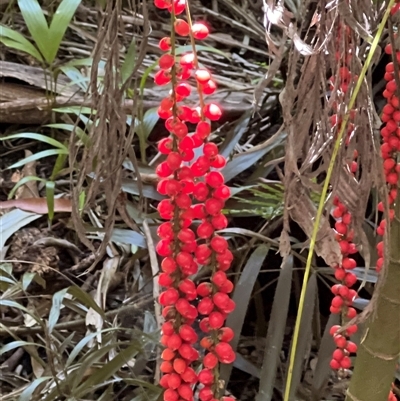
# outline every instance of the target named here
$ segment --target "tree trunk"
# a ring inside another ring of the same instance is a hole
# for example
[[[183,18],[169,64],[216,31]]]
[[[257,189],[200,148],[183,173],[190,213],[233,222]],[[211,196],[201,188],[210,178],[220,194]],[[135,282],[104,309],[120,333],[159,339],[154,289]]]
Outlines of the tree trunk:
[[[366,328],[359,347],[354,371],[346,397],[346,401],[387,401],[400,353],[400,199],[398,199],[395,207],[397,216],[391,226],[390,237],[390,260],[386,271],[382,271],[381,283],[377,287],[377,296],[375,309],[366,324]]]

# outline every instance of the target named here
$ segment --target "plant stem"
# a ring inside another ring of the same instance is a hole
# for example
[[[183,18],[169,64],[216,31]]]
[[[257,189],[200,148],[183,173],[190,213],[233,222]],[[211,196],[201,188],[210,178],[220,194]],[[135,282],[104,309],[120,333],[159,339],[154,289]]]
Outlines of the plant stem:
[[[376,291],[376,307],[366,324],[366,329],[360,344],[354,371],[345,401],[387,401],[400,353],[400,230],[400,199],[398,199],[395,208],[396,216],[391,226],[390,233],[390,241],[389,260],[386,267],[382,272]]]

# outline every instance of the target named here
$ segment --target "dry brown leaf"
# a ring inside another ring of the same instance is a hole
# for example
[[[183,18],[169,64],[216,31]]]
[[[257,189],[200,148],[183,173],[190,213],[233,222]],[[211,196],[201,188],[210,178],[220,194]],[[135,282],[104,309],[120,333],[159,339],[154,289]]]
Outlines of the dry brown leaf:
[[[39,194],[37,186],[37,181],[29,181],[22,186],[18,188],[15,194],[15,199],[22,199],[34,197],[35,198],[39,198]],[[35,160],[25,164],[22,170],[18,181],[25,177],[32,176],[37,176],[36,169],[37,161]],[[33,154],[29,149],[25,149],[25,159]]]

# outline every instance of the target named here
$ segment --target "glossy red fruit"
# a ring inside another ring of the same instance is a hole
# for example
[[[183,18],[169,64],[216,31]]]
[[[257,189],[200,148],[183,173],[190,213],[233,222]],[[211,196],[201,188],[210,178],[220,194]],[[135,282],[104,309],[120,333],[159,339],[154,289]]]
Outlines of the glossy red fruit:
[[[179,35],[184,36],[188,36],[190,32],[190,28],[188,24],[185,20],[180,19],[176,19],[174,24],[175,30],[175,32]]]
[[[209,34],[209,30],[207,26],[203,23],[194,23],[192,27],[192,32],[195,39],[202,40],[206,38]]]

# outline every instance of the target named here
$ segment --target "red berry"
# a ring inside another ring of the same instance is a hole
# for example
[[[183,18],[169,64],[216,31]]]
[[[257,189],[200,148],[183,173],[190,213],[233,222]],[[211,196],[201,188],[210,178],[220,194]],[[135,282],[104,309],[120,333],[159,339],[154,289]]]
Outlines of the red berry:
[[[357,348],[358,348],[356,344],[354,342],[350,341],[348,341],[346,346],[346,350],[350,353],[355,353],[357,352]]]
[[[351,359],[347,356],[345,356],[340,362],[340,364],[341,368],[345,369],[349,369],[351,366]]]
[[[175,30],[178,35],[184,36],[188,36],[190,31],[190,30],[189,26],[187,22],[181,19],[176,19],[174,24]]]
[[[342,349],[336,349],[333,353],[333,355],[332,355],[335,360],[340,361],[344,358],[345,355]]]
[[[191,367],[187,367],[186,369],[181,375],[182,380],[186,382],[187,383],[193,383],[197,382],[197,376],[195,372]]]
[[[208,82],[211,78],[211,74],[206,70],[202,69],[198,69],[195,73],[195,77],[198,83],[199,82],[200,84],[204,84]]]
[[[210,352],[206,354],[203,359],[203,366],[206,368],[210,369],[214,369],[215,367],[218,363],[218,359],[216,355],[214,353]]]
[[[200,383],[205,385],[209,385],[213,384],[214,380],[214,375],[211,369],[204,369],[199,373],[198,378],[198,379]]]
[[[171,80],[171,74],[168,72],[164,70],[161,70],[157,72],[154,77],[154,81],[156,84],[161,86],[164,85],[168,84]]]
[[[335,370],[341,369],[340,368],[340,364],[336,359],[332,359],[330,362],[330,367]]]
[[[178,393],[174,390],[172,389],[168,389],[164,392],[163,397],[164,401],[178,401],[179,397]]]
[[[209,31],[206,25],[202,23],[194,23],[192,27],[192,31],[194,38],[200,40],[204,39],[208,36],[209,32]]]
[[[215,236],[211,239],[210,244],[211,247],[215,252],[219,253],[223,253],[228,247],[228,243],[226,239],[220,236]]]
[[[158,62],[159,65],[161,69],[165,70],[169,70],[175,63],[175,61],[174,57],[170,54],[163,54],[160,58]]]
[[[203,110],[204,114],[204,116],[212,121],[216,121],[220,119],[222,115],[222,112],[219,106],[215,104],[211,103],[206,105]]]
[[[235,353],[232,348],[231,345],[225,342],[221,342],[215,345],[215,352],[218,356],[220,362],[223,363],[228,363],[226,364],[232,363],[235,359]]]
[[[185,83],[180,83],[176,86],[175,90],[177,94],[185,98],[189,96],[191,92],[191,87],[189,84]]]

